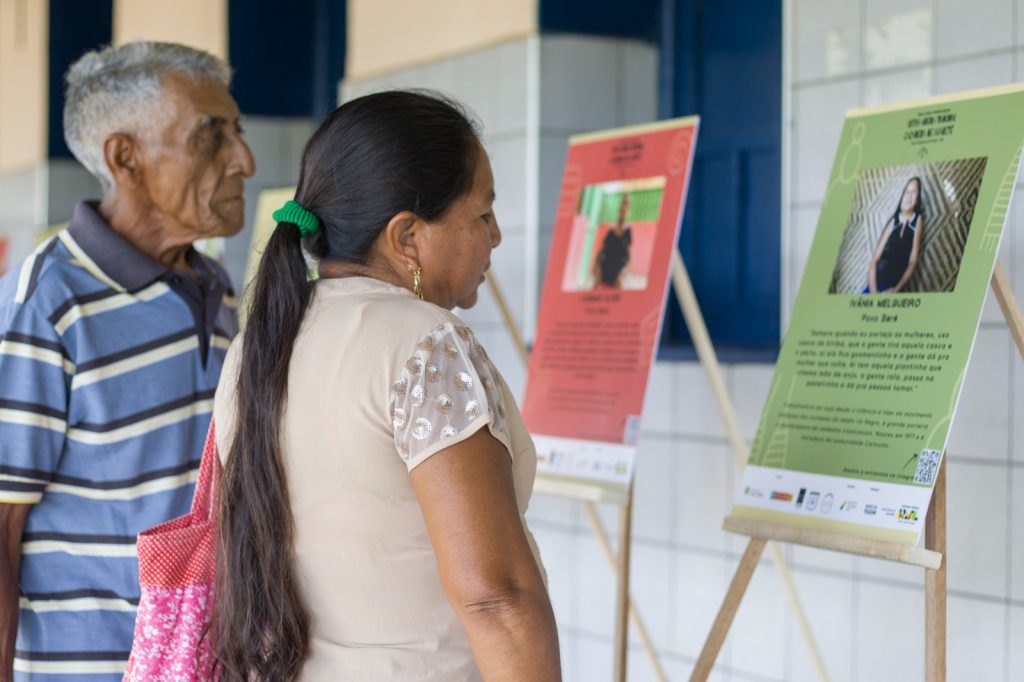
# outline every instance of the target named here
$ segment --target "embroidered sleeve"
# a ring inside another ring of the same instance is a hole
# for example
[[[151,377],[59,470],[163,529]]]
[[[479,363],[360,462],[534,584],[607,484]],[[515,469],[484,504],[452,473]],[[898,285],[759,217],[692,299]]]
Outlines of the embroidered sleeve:
[[[444,448],[465,439],[486,425],[494,436],[511,452],[505,414],[505,398],[498,375],[486,353],[469,328],[448,322],[438,327],[421,339],[406,362],[397,381],[391,386],[390,413],[396,449],[409,470]]]

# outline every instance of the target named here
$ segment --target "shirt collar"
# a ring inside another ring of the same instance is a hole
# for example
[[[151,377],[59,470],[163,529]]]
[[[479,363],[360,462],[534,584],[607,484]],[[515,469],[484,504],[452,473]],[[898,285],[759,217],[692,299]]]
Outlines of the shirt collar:
[[[83,263],[87,267],[91,265],[96,267],[104,277],[98,278],[110,280],[128,292],[137,291],[165,276],[171,270],[138,249],[113,230],[98,213],[98,202],[83,201],[76,204],[72,218],[67,229],[70,236],[91,263]],[[190,247],[186,257],[190,265],[199,272],[197,267],[206,269],[198,252]]]

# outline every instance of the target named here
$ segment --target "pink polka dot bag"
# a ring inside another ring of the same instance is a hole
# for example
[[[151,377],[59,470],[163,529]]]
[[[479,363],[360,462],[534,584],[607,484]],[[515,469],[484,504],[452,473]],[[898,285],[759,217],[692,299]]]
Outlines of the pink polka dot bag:
[[[186,682],[215,680],[217,676],[208,629],[213,608],[218,526],[217,516],[221,467],[215,444],[215,427],[211,421],[203,453],[190,513],[143,531],[137,539],[141,593],[130,656],[124,680],[134,682]]]

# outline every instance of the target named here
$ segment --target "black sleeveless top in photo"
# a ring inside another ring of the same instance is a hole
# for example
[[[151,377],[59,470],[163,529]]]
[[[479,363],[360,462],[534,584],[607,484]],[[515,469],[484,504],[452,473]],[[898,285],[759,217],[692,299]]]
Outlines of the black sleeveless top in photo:
[[[886,242],[876,268],[876,283],[879,291],[883,291],[894,287],[902,277],[908,266],[919,216],[916,212],[911,219],[905,223],[896,222]]]
[[[615,286],[622,270],[627,264],[629,260],[629,251],[632,240],[631,228],[626,227],[621,235],[616,235],[614,229],[610,229],[605,235],[601,249],[598,256],[598,262],[600,277],[600,283],[609,286]]]

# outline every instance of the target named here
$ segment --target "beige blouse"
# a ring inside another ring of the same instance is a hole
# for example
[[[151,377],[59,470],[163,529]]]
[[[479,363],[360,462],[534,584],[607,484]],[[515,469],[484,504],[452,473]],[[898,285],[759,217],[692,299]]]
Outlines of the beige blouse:
[[[510,450],[519,512],[524,513],[533,487],[537,456],[512,395],[470,330],[451,312],[417,299],[411,292],[374,279],[357,277],[318,281],[291,359],[282,441],[295,526],[296,559],[312,620],[312,646],[302,680],[359,680],[460,681],[481,679],[465,634],[443,592],[432,546],[407,472],[432,455],[485,427]],[[219,452],[227,454],[234,431],[234,399],[239,355],[237,342],[229,349],[215,402]],[[526,530],[539,564],[536,545]]]

